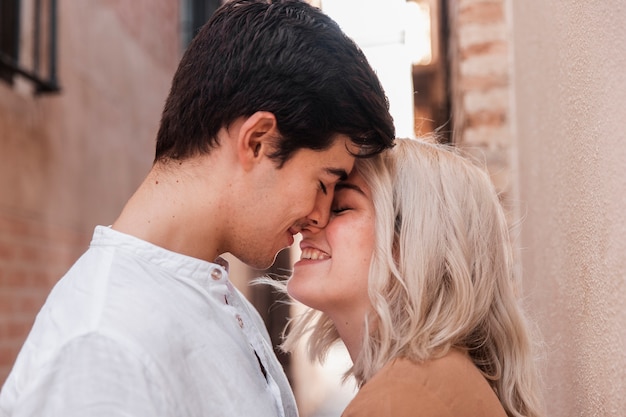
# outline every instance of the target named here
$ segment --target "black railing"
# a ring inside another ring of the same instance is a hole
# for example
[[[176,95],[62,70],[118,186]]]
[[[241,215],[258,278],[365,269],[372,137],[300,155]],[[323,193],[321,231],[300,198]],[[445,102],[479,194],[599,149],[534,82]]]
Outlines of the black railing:
[[[34,84],[36,93],[49,93],[58,92],[60,89],[57,77],[57,0],[33,0],[33,7],[32,26],[28,24],[28,17],[21,15],[22,0],[0,0],[0,78],[13,85],[15,75],[23,76]],[[23,29],[28,29],[32,36],[32,42],[26,44],[25,39],[21,39]],[[31,61],[27,63],[23,57],[30,57]]]

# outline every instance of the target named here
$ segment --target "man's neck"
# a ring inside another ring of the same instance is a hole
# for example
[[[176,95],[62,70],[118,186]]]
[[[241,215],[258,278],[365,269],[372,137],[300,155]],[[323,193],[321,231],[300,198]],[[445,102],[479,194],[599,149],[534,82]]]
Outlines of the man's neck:
[[[117,219],[112,225],[113,229],[129,234],[169,250],[186,255],[212,262],[216,257],[225,251],[222,244],[224,236],[220,226],[224,223],[224,203],[222,199],[226,194],[220,188],[223,183],[220,178],[219,171],[215,170],[215,175],[207,175],[210,171],[199,157],[199,161],[184,163],[175,167],[164,167],[155,165],[126,205]]]

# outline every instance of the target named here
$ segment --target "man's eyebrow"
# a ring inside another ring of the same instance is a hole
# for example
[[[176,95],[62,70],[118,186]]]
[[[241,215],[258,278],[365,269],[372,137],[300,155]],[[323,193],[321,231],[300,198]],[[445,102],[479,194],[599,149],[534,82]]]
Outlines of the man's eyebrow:
[[[348,174],[344,169],[336,168],[326,168],[325,171],[329,174],[338,177],[339,181],[344,181],[348,178]]]
[[[335,187],[335,191],[336,193],[342,190],[352,190],[357,192],[363,195],[363,196],[367,196],[366,195],[362,189],[358,186],[352,183],[346,182],[339,182]]]

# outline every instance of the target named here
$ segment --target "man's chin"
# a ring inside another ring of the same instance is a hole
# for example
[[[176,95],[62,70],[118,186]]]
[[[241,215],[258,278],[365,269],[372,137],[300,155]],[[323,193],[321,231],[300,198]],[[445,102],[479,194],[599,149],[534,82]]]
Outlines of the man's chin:
[[[238,259],[249,267],[256,270],[266,270],[272,267],[274,264],[278,255],[278,252],[272,256],[266,258],[244,259]]]
[[[230,253],[240,261],[249,267],[256,270],[262,271],[267,270],[275,266],[279,267],[281,270],[276,272],[286,274],[292,267],[290,247],[284,247],[276,252],[260,253],[255,254],[245,253],[241,253],[239,257],[233,253]]]

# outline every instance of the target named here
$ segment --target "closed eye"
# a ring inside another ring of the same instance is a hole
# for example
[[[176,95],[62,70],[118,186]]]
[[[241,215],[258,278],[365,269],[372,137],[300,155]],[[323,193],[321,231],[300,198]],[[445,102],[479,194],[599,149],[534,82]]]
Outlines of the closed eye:
[[[348,207],[337,207],[335,208],[331,208],[331,212],[334,214],[339,214],[345,211],[347,211],[351,209]]]
[[[326,196],[328,192],[327,189],[326,185],[321,181],[319,183],[321,191],[322,191]]]

